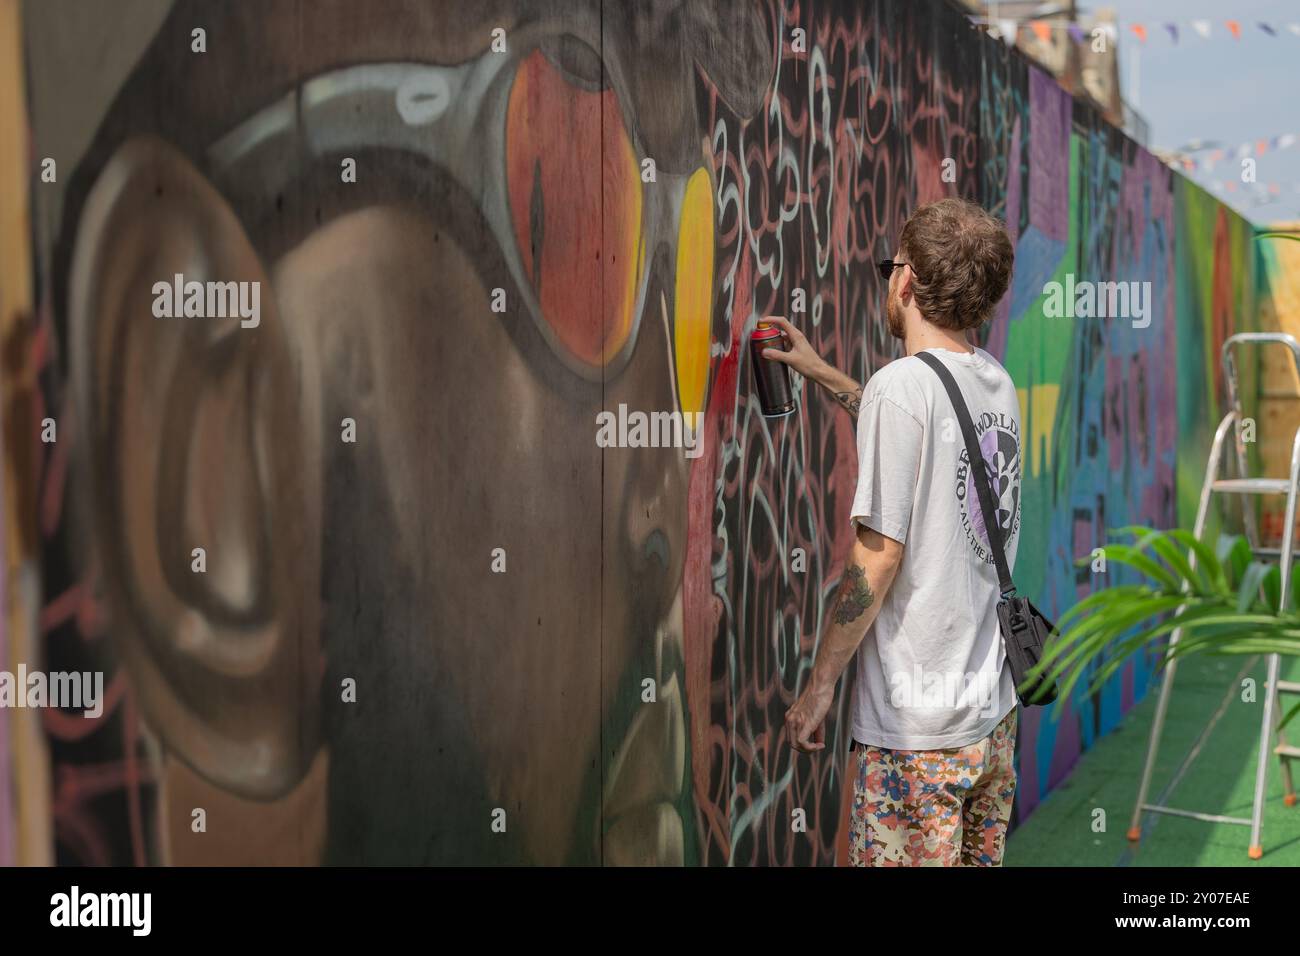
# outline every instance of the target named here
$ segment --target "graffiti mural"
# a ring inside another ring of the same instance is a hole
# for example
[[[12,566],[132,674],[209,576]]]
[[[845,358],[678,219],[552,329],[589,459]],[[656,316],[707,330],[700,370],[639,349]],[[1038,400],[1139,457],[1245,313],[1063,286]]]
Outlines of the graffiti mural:
[[[698,807],[702,808],[703,861],[742,864],[832,862],[838,852],[847,730],[839,722],[848,697],[840,695],[826,755],[796,758],[780,732],[853,541],[848,515],[857,475],[853,422],[828,396],[808,391],[797,416],[774,423],[758,414],[742,345],[757,315],[793,314],[824,357],[862,379],[900,354],[879,313],[885,288],[871,262],[890,257],[903,222],[916,204],[952,193],[974,199],[977,191],[978,86],[969,44],[933,41],[925,6],[874,5],[846,18],[840,5],[813,4],[767,10],[780,34],[772,90],[759,117],[742,124],[709,96],[720,219],[717,284],[723,332],[705,427],[705,455],[692,477],[686,596],[687,680]],[[789,821],[799,807],[817,821],[816,840],[791,838]],[[807,571],[792,570],[796,550],[807,555]],[[944,159],[951,159],[952,182],[944,182]],[[693,590],[711,577],[710,594]]]
[[[1183,469],[1200,451],[1216,394],[1207,355],[1228,330],[1247,326],[1253,285],[1251,231],[945,4],[790,0],[434,3],[271,0],[219,9],[188,0],[137,4],[139,49],[96,60],[62,35],[68,2],[23,6],[30,156],[58,158],[57,183],[29,170],[35,303],[6,341],[4,410],[11,525],[32,528],[8,564],[9,628],[27,627],[46,670],[103,670],[107,709],[96,721],[48,710],[37,743],[10,731],[17,767],[40,767],[48,793],[0,805],[0,849],[70,864],[834,864],[846,856],[844,687],[821,755],[794,755],[783,730],[852,541],[848,512],[857,477],[853,421],[827,397],[804,390],[794,417],[760,416],[742,344],[762,314],[789,314],[827,359],[862,380],[902,353],[885,328],[876,260],[892,256],[903,221],[920,204],[952,194],[981,202],[1007,221],[1018,254],[1012,287],[981,343],[1003,361],[1021,389],[1025,478],[1018,583],[1050,615],[1087,591],[1073,563],[1119,523],[1173,524],[1185,501]],[[1020,820],[1146,690],[1152,662],[1139,660],[1055,724],[1035,712],[1022,719]],[[1066,279],[1151,284],[1147,324],[1051,316],[1044,286]],[[177,277],[261,289],[258,320],[157,317],[154,284]],[[676,416],[693,447],[596,439],[603,416]]]

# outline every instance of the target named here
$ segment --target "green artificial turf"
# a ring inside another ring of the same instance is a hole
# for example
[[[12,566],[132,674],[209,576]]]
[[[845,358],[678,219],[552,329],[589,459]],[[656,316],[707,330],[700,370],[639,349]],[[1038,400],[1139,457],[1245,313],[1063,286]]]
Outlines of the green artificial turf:
[[[1126,839],[1158,695],[1158,685],[1125,716],[1117,728],[1084,753],[1074,769],[1009,837],[1004,860],[1005,866],[1300,866],[1300,806],[1285,807],[1279,757],[1270,753],[1262,841],[1265,856],[1257,862],[1247,858],[1250,827],[1145,812],[1142,839],[1134,845]],[[1266,667],[1265,657],[1191,657],[1179,663],[1148,802],[1197,811],[1250,819]],[[1282,679],[1300,680],[1300,660],[1282,658]],[[1256,702],[1242,702],[1242,680],[1250,676],[1256,680]],[[1300,743],[1299,715],[1289,725],[1288,743]],[[1105,811],[1104,832],[1093,832],[1097,808]],[[1295,705],[1297,696],[1281,695],[1283,713]],[[1300,784],[1300,760],[1291,763]],[[1170,788],[1181,767],[1181,778]]]

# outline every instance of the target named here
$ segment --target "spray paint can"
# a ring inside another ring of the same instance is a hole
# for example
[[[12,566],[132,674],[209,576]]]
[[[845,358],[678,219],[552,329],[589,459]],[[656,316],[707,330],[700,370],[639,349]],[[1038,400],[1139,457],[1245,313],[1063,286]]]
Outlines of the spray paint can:
[[[766,359],[762,354],[766,348],[776,348],[785,350],[783,334],[778,328],[767,322],[759,322],[750,339],[750,350],[754,375],[761,411],[764,417],[781,417],[791,414],[795,409],[789,368],[785,363]]]

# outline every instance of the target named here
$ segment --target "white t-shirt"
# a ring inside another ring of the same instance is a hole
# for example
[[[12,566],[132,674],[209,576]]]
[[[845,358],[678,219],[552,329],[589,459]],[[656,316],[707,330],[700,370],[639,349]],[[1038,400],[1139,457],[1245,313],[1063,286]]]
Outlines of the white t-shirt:
[[[997,615],[998,581],[961,429],[942,381],[920,358],[910,356],[891,362],[865,385],[857,427],[859,478],[850,518],[904,544],[903,560],[857,655],[858,670],[851,709],[853,738],[860,743],[890,749],[947,749],[965,746],[988,736],[1016,703],[1014,680],[1005,658]],[[1012,378],[991,355],[980,348],[969,354],[930,348],[953,375],[967,403],[990,474],[1009,567],[1014,568],[1020,519],[1021,456],[1019,403]]]

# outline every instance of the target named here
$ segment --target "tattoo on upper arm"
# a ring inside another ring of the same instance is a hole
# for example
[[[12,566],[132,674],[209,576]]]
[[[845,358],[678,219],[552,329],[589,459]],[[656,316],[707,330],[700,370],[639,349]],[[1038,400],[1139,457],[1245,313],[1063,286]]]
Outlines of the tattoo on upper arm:
[[[862,388],[851,391],[835,392],[835,398],[840,404],[855,417],[859,414],[861,404]]]
[[[864,570],[856,565],[851,565],[847,570],[839,591],[837,603],[833,613],[834,622],[840,625],[850,623],[862,615],[875,602],[875,597],[867,581]]]

